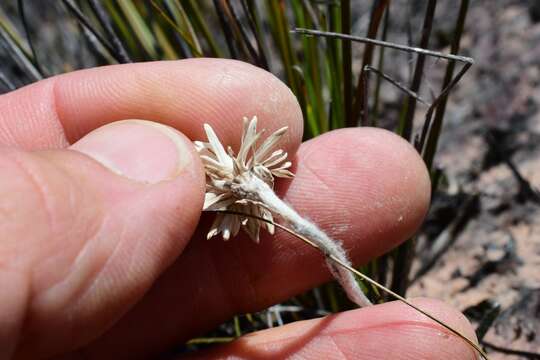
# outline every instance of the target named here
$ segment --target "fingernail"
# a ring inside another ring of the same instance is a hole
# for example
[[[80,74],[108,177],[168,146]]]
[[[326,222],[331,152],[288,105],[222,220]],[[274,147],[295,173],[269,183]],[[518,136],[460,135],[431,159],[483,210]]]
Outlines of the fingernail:
[[[136,181],[146,183],[155,183],[176,178],[192,161],[193,146],[191,142],[177,131],[169,127],[155,122],[140,120],[125,120],[106,125],[91,132],[71,146],[71,149],[81,152],[93,158],[112,171],[118,174]]]

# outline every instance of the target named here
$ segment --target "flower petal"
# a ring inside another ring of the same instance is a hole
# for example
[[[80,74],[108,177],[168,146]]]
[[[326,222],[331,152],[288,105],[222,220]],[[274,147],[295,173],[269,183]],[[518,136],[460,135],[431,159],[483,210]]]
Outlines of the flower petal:
[[[213,165],[215,167],[219,168],[223,167],[224,169],[224,165],[220,162],[210,156],[206,155],[200,155],[200,157],[204,165],[209,164]]]
[[[262,218],[267,219],[265,220],[273,221],[273,217],[271,212],[270,211],[266,209],[262,209],[261,212]],[[268,232],[272,235],[273,235],[275,231],[275,227],[274,224],[266,222],[265,221],[264,225]]]
[[[277,177],[290,178],[294,178],[294,174],[291,172],[285,169],[276,169],[278,170],[273,170],[271,171],[273,175]]]
[[[231,214],[226,214],[221,224],[220,225],[220,229],[222,233],[222,237],[224,241],[228,241],[230,239],[231,231],[231,225],[234,220],[233,216],[229,215]]]
[[[216,216],[216,217],[213,222],[207,235],[207,238],[208,240],[214,236],[219,234],[220,230],[219,229],[224,216],[224,214],[220,213],[219,212]]]
[[[235,200],[230,193],[222,193],[218,194],[211,192],[207,192],[205,195],[205,201],[203,207],[203,211],[212,210],[218,210],[218,208],[221,208],[224,201],[231,200],[231,205]]]
[[[224,198],[224,199],[209,206],[209,207],[204,210],[209,211],[214,211],[212,210],[218,211],[229,210],[231,205],[233,205],[236,201],[235,197],[230,196],[232,197]]]
[[[282,162],[287,158],[288,154],[282,150],[279,150],[274,152],[271,156],[262,163],[265,167],[270,168]]]
[[[208,139],[212,149],[220,163],[221,163],[226,167],[232,171],[233,165],[232,160],[225,150],[212,128],[209,124],[204,124],[204,128]]]
[[[286,132],[289,127],[282,127],[266,138],[263,143],[255,153],[255,162],[257,163],[261,162],[264,158],[272,149],[279,141]]]
[[[262,133],[258,133],[251,136],[246,136],[246,140],[242,144],[237,157],[238,161],[242,163],[243,164],[246,169],[247,167],[247,156],[249,152],[249,151],[255,144],[257,140],[258,140]]]
[[[200,152],[204,150],[209,148],[211,144],[200,141],[194,141],[194,145],[197,151]]]

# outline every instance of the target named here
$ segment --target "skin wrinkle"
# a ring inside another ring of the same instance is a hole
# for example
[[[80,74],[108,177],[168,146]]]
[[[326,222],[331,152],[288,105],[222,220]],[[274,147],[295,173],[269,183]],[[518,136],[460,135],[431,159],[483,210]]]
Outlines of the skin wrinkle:
[[[60,113],[62,113],[61,109],[65,107],[61,106],[62,103],[62,93],[61,86],[62,76],[58,77],[53,77],[46,80],[52,84],[49,88],[51,93],[50,97],[52,105],[53,115],[60,125],[62,129],[64,135],[65,141],[68,145],[74,142],[72,140],[77,137],[68,134],[67,128],[64,121],[65,117]],[[71,127],[76,130],[71,132],[77,133],[75,125]]]
[[[110,263],[115,259],[115,256],[120,249],[123,241],[126,237],[122,235],[123,232],[117,235],[117,242],[110,253],[102,264],[98,266],[99,271],[87,280],[87,285],[82,288],[86,289],[76,297],[77,301],[73,301],[73,308],[78,308],[80,304],[85,302],[87,298],[94,295],[94,288],[99,285],[103,273],[107,271]],[[106,232],[108,222],[103,219],[102,225],[97,233],[95,237],[89,238],[83,250],[89,246],[94,247],[96,242],[100,242],[102,237],[106,237],[107,230]],[[80,254],[80,258],[84,257],[85,252],[81,251]],[[116,222],[114,218],[112,222]],[[90,248],[89,252],[93,252]],[[119,226],[118,221],[116,226]],[[125,230],[125,227],[121,228]],[[78,256],[77,260],[79,260]]]
[[[38,179],[39,178],[21,158],[17,153],[9,152],[3,157],[13,160],[13,162],[30,181],[28,182],[35,190],[34,192],[38,194],[44,206],[37,206],[36,209],[44,209],[48,220],[49,233],[54,237],[57,232],[54,222],[54,210],[48,199],[46,187],[42,185],[46,183]],[[45,290],[41,290],[38,292],[33,285],[36,281],[30,281],[30,288],[27,308],[34,308],[38,307],[39,299],[46,297],[46,295],[54,290],[54,288],[60,285],[69,279],[65,276],[64,278],[56,282]],[[23,329],[27,329],[32,320],[31,311],[26,311],[25,319],[21,327]],[[30,275],[30,279],[35,279],[35,275],[36,267],[32,265],[32,269]],[[75,296],[76,294],[71,295]]]
[[[61,134],[61,138],[62,138],[61,142],[67,147],[69,145],[69,141],[66,133],[64,124],[63,119],[60,112],[60,108],[58,105],[58,78],[54,77],[47,80],[51,84],[46,88],[48,93],[49,92],[52,114],[58,126],[59,134]]]
[[[84,276],[85,281],[76,285],[75,289],[71,286],[69,297],[68,299],[63,299],[65,303],[70,304],[63,310],[66,315],[63,317],[69,318],[74,316],[70,314],[78,314],[81,309],[80,305],[85,303],[86,299],[89,295],[93,295],[91,289],[95,283],[97,275],[93,276]],[[53,287],[48,289],[41,294],[39,298],[43,298],[45,295],[55,291],[66,282],[68,287],[72,280],[69,276],[69,274],[77,274],[80,272],[67,272],[68,276],[64,278],[59,282],[55,283]],[[87,244],[92,244],[95,246],[93,238],[90,238]],[[75,266],[75,261],[72,267],[73,269]],[[96,268],[95,264],[92,269]],[[97,261],[99,267],[100,262]],[[81,278],[79,275],[77,279]]]
[[[429,335],[434,334],[442,333],[446,334],[448,341],[457,340],[465,346],[470,347],[464,341],[440,326],[434,323],[430,323],[422,321],[416,321],[409,320],[405,321],[396,321],[389,323],[382,324],[357,328],[352,327],[343,329],[326,331],[323,329],[321,333],[312,338],[310,342],[316,342],[318,337],[322,338],[327,337],[333,341],[337,348],[343,353],[334,338],[336,336],[348,336],[352,338],[359,335],[361,333],[367,333],[379,330],[385,332],[389,330],[396,330],[398,331],[403,329],[410,331],[410,327],[420,331],[427,330]],[[298,340],[303,340],[304,334],[295,335],[288,333],[286,338],[281,338],[256,344],[255,347],[271,347],[280,348],[280,345],[284,343],[293,343]],[[243,345],[242,338],[236,346],[247,347],[253,346],[248,343]],[[471,359],[475,359],[475,353],[473,349],[470,349]],[[312,329],[309,328],[303,330],[307,332]],[[252,349],[250,352],[257,351]],[[285,348],[288,346],[282,346]]]
[[[54,99],[54,86],[56,82],[56,78],[52,78],[40,82],[39,85],[34,84],[27,87],[2,96],[7,111],[0,115],[0,136],[6,144],[19,148],[28,148],[31,135],[34,148],[41,149],[49,149],[53,148],[64,147],[68,145],[62,126],[56,118]],[[37,97],[40,99],[34,104],[28,104],[28,98],[18,99],[22,94],[26,93],[31,97]],[[45,137],[41,128],[45,130]],[[18,122],[16,121],[22,117]]]
[[[137,242],[131,243],[125,247],[129,250],[128,259],[123,259],[127,266],[123,264],[122,268],[126,275],[131,273],[135,278],[139,272],[137,269],[146,268],[149,273],[152,268],[148,264],[144,265],[138,262],[137,259],[142,258],[146,258],[149,264],[157,255],[150,253],[146,256],[140,257],[140,251],[149,252],[149,246],[144,246],[150,243],[147,238],[152,237],[160,239],[164,237],[163,226],[160,224],[159,226],[155,226],[156,229],[152,235],[143,234],[139,234],[139,236],[133,236],[133,238],[137,239]],[[136,209],[141,208],[146,208],[146,201],[152,198],[151,192],[143,192],[142,195],[138,192],[137,196],[137,204],[130,203],[129,206]],[[135,218],[134,222],[138,222],[137,219],[140,215],[136,213],[131,215],[130,218]],[[111,258],[116,254],[112,253]],[[139,220],[143,222],[143,219]],[[128,239],[123,241],[129,241]]]
[[[326,338],[331,342],[332,346],[333,344],[333,350],[334,348],[336,352],[334,352],[335,355],[336,353],[340,355],[342,359],[348,359],[348,358],[343,351],[336,341],[332,333],[331,335],[323,336],[321,337]]]
[[[46,193],[47,193],[45,182],[41,181],[38,175],[31,169],[31,165],[25,163],[24,157],[18,152],[9,151],[4,153],[4,158],[11,160],[13,164],[15,164],[17,168],[21,170],[22,175],[26,177],[29,181],[27,183],[35,190],[34,192],[39,196],[42,206],[36,206],[35,208],[44,210],[47,221],[47,225],[49,229],[49,233],[54,234],[56,233],[55,228],[55,224],[53,212],[51,204]]]
[[[76,313],[79,308],[80,310],[80,305],[85,303],[88,297],[95,295],[92,290],[93,290],[106,267],[106,264],[110,262],[112,255],[98,262],[98,257],[92,253],[95,249],[97,243],[101,242],[101,237],[108,232],[107,227],[108,221],[104,217],[98,226],[96,228],[96,232],[89,237],[84,246],[79,252],[76,258],[74,259],[72,267],[68,273],[78,274],[80,271],[75,270],[87,253],[90,253],[94,258],[94,263],[91,268],[100,270],[94,275],[87,274],[84,278],[87,280],[84,283],[78,284],[76,291],[72,291],[69,302],[71,304],[67,312]],[[73,280],[69,277],[65,277],[61,283],[55,285],[55,288],[64,282]],[[113,255],[119,245],[120,240],[113,250]],[[53,289],[49,289],[48,292],[55,290]],[[87,303],[93,303],[95,302],[89,301]]]
[[[39,292],[43,292],[46,290],[50,290],[63,282],[68,280],[67,275],[71,273],[73,267],[76,263],[77,258],[81,251],[79,250],[76,255],[74,254],[71,264],[70,268],[66,270],[64,276],[60,279],[48,285],[44,288],[40,289]],[[89,226],[85,227],[84,232],[84,236],[92,238],[99,229],[100,228],[99,224],[96,226]],[[62,238],[66,234],[60,231],[57,235],[54,231],[49,231],[49,235],[50,239]],[[68,203],[74,203],[73,196],[74,191],[69,191],[69,199]],[[34,264],[33,269],[34,273],[40,269]],[[55,166],[56,170],[59,170],[60,172],[64,172],[62,168]],[[35,274],[33,277],[33,282],[37,282]],[[74,212],[76,211],[76,207],[72,206]],[[74,189],[71,186],[70,189]]]

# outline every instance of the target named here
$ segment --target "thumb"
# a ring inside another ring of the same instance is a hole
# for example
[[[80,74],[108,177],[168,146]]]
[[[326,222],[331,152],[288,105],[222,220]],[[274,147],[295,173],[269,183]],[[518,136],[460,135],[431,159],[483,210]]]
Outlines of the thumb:
[[[190,141],[174,129],[150,121],[128,120],[109,124],[92,132],[66,150],[27,152],[10,149],[0,149],[0,175],[0,199],[0,288],[9,290],[0,304],[0,359],[14,353],[21,358],[45,357],[75,348],[91,340],[107,329],[140,298],[162,271],[174,261],[189,240],[198,222],[204,196],[204,176],[199,159]]]

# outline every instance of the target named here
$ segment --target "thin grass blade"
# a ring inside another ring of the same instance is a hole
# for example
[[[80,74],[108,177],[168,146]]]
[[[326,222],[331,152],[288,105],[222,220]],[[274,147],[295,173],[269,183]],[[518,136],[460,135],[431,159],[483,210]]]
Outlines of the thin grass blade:
[[[39,72],[45,77],[47,73],[41,65],[34,46],[33,43],[30,29],[27,20],[25,9],[24,0],[17,0],[17,5],[19,14],[24,30],[26,37],[27,42],[30,48],[32,56],[31,60],[34,65]]]
[[[209,47],[211,52],[211,55],[215,57],[225,57],[221,49],[218,45],[213,35],[210,31],[207,23],[204,19],[202,15],[201,11],[199,7],[199,3],[195,0],[190,0],[182,2],[185,7],[190,19],[193,23],[194,27],[201,33]]]
[[[444,78],[439,103],[436,110],[433,122],[433,125],[430,126],[428,119],[426,119],[423,132],[426,133],[429,126],[429,135],[427,135],[427,140],[425,140],[426,135],[423,133],[420,146],[424,147],[424,142],[427,141],[423,153],[424,160],[428,168],[431,169],[442,127],[448,96],[448,92],[444,93],[444,89],[450,88],[454,78],[454,73],[456,62],[454,61],[449,61]],[[450,52],[453,54],[459,53],[460,47],[460,41],[464,30],[465,22],[469,5],[469,0],[461,0],[458,17],[453,35],[453,39]],[[460,74],[464,73],[468,67],[461,70]]]
[[[260,57],[260,62],[265,69],[270,70],[270,65],[269,60],[267,55],[268,51],[261,27],[261,22],[258,10],[254,0],[242,0],[242,5],[247,16],[254,35],[257,43],[258,52]]]
[[[367,118],[367,96],[369,95],[364,93],[366,79],[363,70],[362,70],[357,83],[352,111],[352,115],[347,124],[347,126],[356,126],[359,118],[361,114],[364,114],[364,123]],[[375,39],[382,19],[390,0],[376,0],[373,4],[368,31],[367,38]],[[369,65],[373,64],[372,63],[374,47],[375,43],[367,42],[364,52],[362,64],[362,69]]]
[[[153,60],[159,60],[156,44],[156,40],[152,34],[152,33],[133,1],[129,0],[117,0],[117,3],[127,20],[130,26],[133,30],[137,38],[147,55]]]
[[[409,95],[404,105],[405,109],[404,115],[400,121],[400,127],[398,132],[400,133],[402,137],[409,141],[411,140],[413,125],[413,121],[416,108],[416,97]],[[437,1],[438,0],[429,0],[425,13],[421,40],[419,46],[421,48],[427,49],[429,46],[429,41],[431,33]],[[413,93],[418,93],[421,84],[424,68],[426,58],[426,54],[418,54],[418,55],[412,81],[409,88]]]
[[[352,107],[353,103],[352,92],[352,84],[353,80],[352,67],[352,45],[350,41],[342,41],[342,48],[343,86],[344,112],[345,123],[350,124],[353,122],[352,117]],[[351,19],[351,5],[350,0],[342,0],[340,5],[341,9],[341,33],[347,34],[351,34],[351,28],[352,24]]]
[[[23,50],[14,40],[4,26],[4,23],[0,20],[0,46],[4,48],[6,52],[19,66],[31,81],[37,81],[43,79],[43,75],[35,66],[32,61]]]
[[[400,301],[429,318],[463,340],[476,350],[484,359],[489,360],[487,354],[473,341],[468,338],[460,332],[412,303],[408,300],[363,274],[351,266],[343,262],[332,254],[324,254],[324,256],[329,257],[333,262],[358,276],[364,281],[389,294],[396,299]],[[260,221],[268,223],[296,237],[314,248],[322,251],[313,241],[299,234],[285,226],[268,219],[250,214],[227,210],[219,210],[213,212],[231,214],[254,218]]]
[[[111,45],[114,49],[114,51],[117,55],[117,59],[119,63],[131,63],[132,61],[125,48],[121,40],[117,34],[113,26],[110,16],[105,9],[99,0],[88,0],[91,8],[103,29]]]

